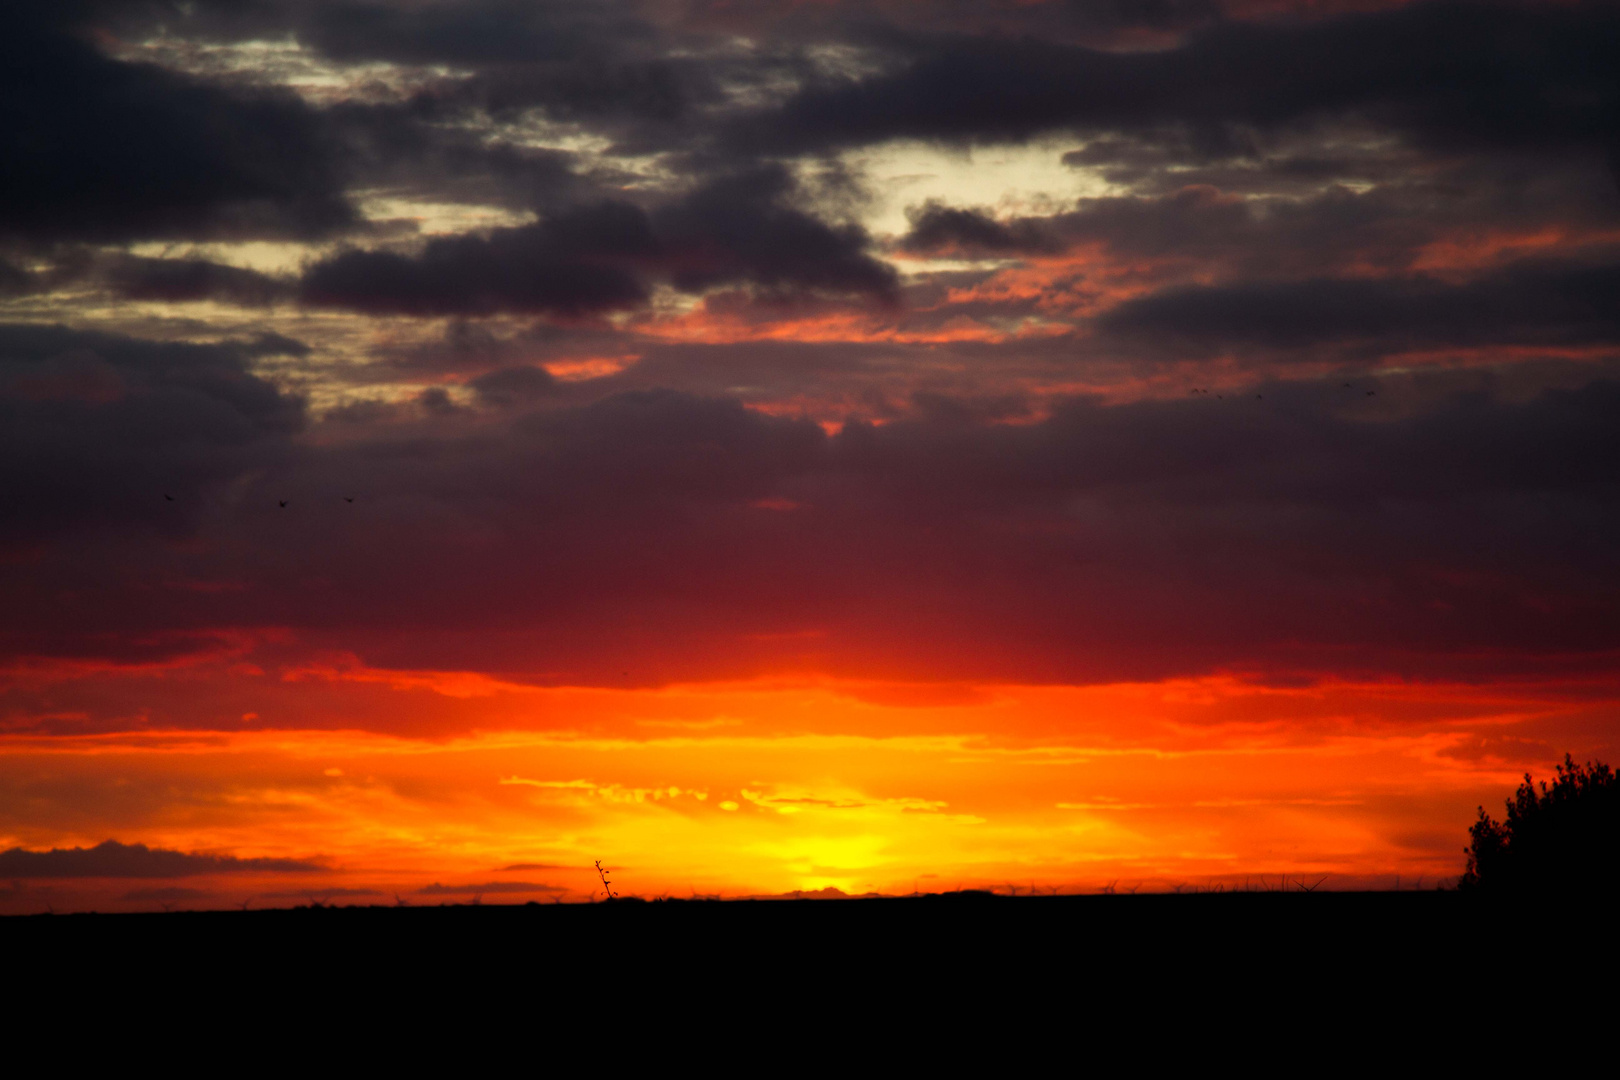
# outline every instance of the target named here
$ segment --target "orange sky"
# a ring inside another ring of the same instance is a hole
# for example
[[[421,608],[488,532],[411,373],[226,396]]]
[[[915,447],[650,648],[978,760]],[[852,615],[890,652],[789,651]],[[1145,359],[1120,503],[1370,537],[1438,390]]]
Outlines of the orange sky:
[[[350,671],[296,676],[315,705],[375,714],[386,724],[409,713],[423,726],[472,724],[471,734],[414,738],[354,730],[244,730],[9,737],[0,768],[6,846],[92,846],[109,836],[167,849],[315,861],[321,872],[204,874],[175,881],[36,880],[0,894],[7,911],[283,904],[321,897],[343,902],[587,899],[597,857],[616,869],[615,887],[633,895],[741,895],[835,888],[851,893],[978,887],[1091,891],[1107,886],[1153,890],[1290,876],[1346,888],[1439,882],[1456,874],[1473,807],[1510,791],[1522,768],[1543,766],[1551,748],[1614,708],[1614,687],[1458,686],[1395,683],[1268,687],[1229,677],[1073,688],[1063,687],[856,684],[797,679],[630,690],[516,687],[471,675]]]

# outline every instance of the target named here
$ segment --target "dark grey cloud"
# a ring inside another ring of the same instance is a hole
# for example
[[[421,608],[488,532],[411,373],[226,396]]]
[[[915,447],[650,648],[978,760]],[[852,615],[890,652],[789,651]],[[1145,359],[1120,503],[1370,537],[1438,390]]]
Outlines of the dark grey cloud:
[[[187,301],[211,299],[247,306],[265,306],[295,296],[295,283],[259,272],[200,259],[144,258],[127,254],[108,259],[102,272],[108,286],[119,295],[128,299],[149,301]]]
[[[33,275],[21,268],[4,259],[0,259],[0,297],[15,295],[29,291],[34,285]]]
[[[327,55],[344,59],[457,64],[473,66],[558,62],[596,55],[615,45],[622,47],[655,39],[656,29],[640,12],[641,4],[614,0],[582,5],[562,0],[462,0],[429,4],[309,3],[279,5],[283,20],[297,26],[302,38]],[[222,19],[235,14],[226,9],[215,14]]]
[[[37,242],[70,239],[106,241],[169,237],[320,235],[349,225],[354,217],[318,115],[288,92],[231,91],[152,66],[119,62],[94,48],[79,5],[68,4],[60,12],[8,12],[6,33],[0,36],[0,97],[11,103],[0,118],[0,233]]]
[[[1214,670],[1358,668],[1447,677],[1521,671],[1596,660],[1620,645],[1609,611],[1617,600],[1620,380],[1588,374],[1563,389],[1522,394],[1485,372],[1260,384],[1242,392],[1115,405],[1076,399],[1041,421],[1006,424],[1007,402],[932,400],[880,427],[853,422],[833,437],[811,422],[759,415],[728,401],[650,392],[520,415],[485,433],[451,438],[416,434],[332,448],[243,481],[234,507],[221,506],[190,550],[103,543],[0,572],[0,591],[23,631],[9,639],[13,653],[105,655],[160,628],[275,628],[307,649],[343,648],[380,667],[484,670],[538,682],[582,684],[734,677],[790,666],[853,676],[1033,680],[1147,678]],[[83,607],[60,599],[90,557],[106,562],[94,604],[102,635],[86,636]],[[131,586],[182,574],[240,584],[218,592]],[[267,715],[274,689],[258,685],[243,708]],[[185,724],[182,700],[155,714]],[[293,508],[277,509],[275,495],[291,491]]]
[[[545,369],[526,365],[496,369],[475,379],[471,383],[483,403],[507,406],[527,403],[558,393],[558,382]]]
[[[270,858],[238,858],[234,856],[191,853],[108,840],[91,848],[56,848],[38,852],[15,847],[0,853],[0,874],[17,879],[112,878],[170,879],[204,875],[242,873],[303,873],[324,871],[325,867],[304,861]]]
[[[250,371],[256,358],[305,352],[299,343],[273,336],[208,344],[158,342],[52,326],[0,325],[0,486],[8,493],[0,512],[0,545],[31,544],[71,528],[142,525],[171,533],[190,521],[202,491],[288,452],[289,438],[303,425],[303,403]]]
[[[575,153],[554,148],[516,145],[489,139],[485,114],[459,98],[423,98],[388,104],[343,102],[329,107],[322,114],[334,141],[341,146],[342,161],[353,185],[436,201],[454,201],[552,213],[607,197],[617,177]]]
[[[897,278],[892,268],[865,253],[870,238],[856,225],[832,226],[785,202],[794,192],[794,182],[785,168],[768,165],[717,177],[682,200],[654,214],[660,233],[670,245],[674,284],[692,292],[723,283],[750,282],[773,290],[807,290],[886,297],[895,289]]]
[[[647,300],[647,289],[633,269],[636,260],[652,255],[656,245],[643,212],[627,204],[605,204],[573,211],[536,225],[495,230],[487,236],[459,236],[432,240],[415,256],[386,251],[350,250],[312,266],[303,276],[302,297],[306,303],[383,314],[478,316],[503,311],[579,316],[636,306]]]
[[[807,87],[779,108],[738,123],[730,137],[736,147],[780,152],[816,150],[906,137],[955,141],[1018,140],[1061,128],[1101,132],[1182,126],[1198,156],[1219,157],[1248,153],[1245,130],[1363,118],[1433,148],[1614,149],[1620,94],[1620,17],[1610,5],[1414,4],[1396,9],[1315,21],[1218,22],[1196,31],[1171,49],[1129,52],[1080,47],[1045,38],[939,34],[894,41],[889,69],[875,75],[828,79]]]
[[[901,250],[932,253],[958,249],[985,254],[1025,254],[1059,251],[1064,246],[1053,231],[1030,219],[1002,222],[982,210],[946,206],[936,201],[931,201],[909,212],[911,229],[900,241]]]
[[[1098,244],[1121,258],[1146,257],[1197,265],[1207,273],[1263,279],[1408,273],[1438,245],[1465,246],[1493,236],[1561,232],[1607,236],[1620,226],[1620,197],[1606,180],[1596,185],[1590,173],[1556,168],[1517,170],[1472,163],[1419,168],[1408,158],[1412,174],[1387,177],[1360,192],[1338,184],[1281,192],[1266,188],[1266,168],[1233,169],[1219,185],[1197,182],[1197,169],[1167,173],[1168,189],[1078,200],[1067,210],[1043,216],[997,216],[987,209],[928,203],[910,210],[912,228],[899,242],[903,250],[931,253],[953,250],[980,256],[1038,255]],[[1480,273],[1491,267],[1490,254],[1457,252],[1458,264],[1430,267],[1455,275]],[[1569,255],[1589,263],[1615,256],[1611,240],[1596,247],[1576,248]]]
[[[509,117],[538,107],[557,120],[591,122],[612,127],[631,122],[662,128],[686,117],[695,98],[711,100],[717,96],[700,62],[679,63],[664,59],[615,59],[605,54],[575,59],[563,64],[527,64],[520,68],[496,69],[445,87],[430,102],[437,111],[473,110],[496,117]]]
[[[1095,323],[1103,333],[1149,339],[1157,349],[1188,347],[1206,352],[1230,348],[1301,349],[1331,343],[1370,341],[1387,350],[1418,346],[1541,345],[1620,345],[1620,266],[1578,267],[1523,263],[1460,285],[1429,277],[1250,282],[1222,286],[1177,288],[1126,301],[1100,316]]]
[[[510,0],[454,0],[427,4],[329,3],[287,3],[232,10],[230,5],[205,6],[194,23],[198,32],[240,38],[256,33],[294,33],[303,45],[339,62],[373,61],[453,67],[458,76],[430,84],[411,105],[442,117],[468,111],[504,118],[537,108],[557,119],[614,124],[617,120],[663,124],[683,117],[694,102],[713,103],[718,97],[712,72],[714,57],[677,55],[683,52],[703,53],[709,42],[653,20],[645,4],[612,0],[588,4]]]
[[[1071,210],[1047,216],[998,217],[985,210],[928,204],[914,209],[912,230],[898,242],[901,250],[997,259],[1068,254],[1068,268],[1052,263],[1052,286],[1093,304],[1098,313],[1073,320],[1094,351],[1152,364],[1224,355],[1257,369],[1287,353],[1303,358],[1358,363],[1413,349],[1519,346],[1605,348],[1616,344],[1614,308],[1620,202],[1611,191],[1604,204],[1553,194],[1565,190],[1558,179],[1540,193],[1495,189],[1452,196],[1438,194],[1423,183],[1395,184],[1361,193],[1336,188],[1305,198],[1237,198],[1203,184],[1162,195],[1081,199]],[[964,280],[961,273],[917,281],[908,297],[918,309],[991,318],[1050,312],[1047,297],[1027,291],[949,303],[946,290],[989,280],[992,270]],[[1596,241],[1545,248],[1534,238],[1568,232]],[[1135,295],[1116,302],[1120,282]],[[1489,248],[1497,236],[1507,241],[1499,252]],[[1530,241],[1515,252],[1516,237]]]
[[[1207,185],[1187,185],[1162,195],[1129,195],[1080,199],[1066,212],[1042,216],[997,217],[986,209],[948,206],[933,200],[908,212],[911,228],[898,242],[902,251],[935,254],[954,251],[973,256],[1048,255],[1099,242],[1116,255],[1198,260],[1202,263],[1279,271],[1278,259],[1319,269],[1335,268],[1351,260],[1388,260],[1392,251],[1411,260],[1422,244],[1435,238],[1446,224],[1475,225],[1480,215],[1438,215],[1427,205],[1428,220],[1418,224],[1416,207],[1388,194],[1359,195],[1340,189],[1302,199],[1241,199]]]
[[[1605,155],[1614,153],[1620,105],[1620,18],[1608,5],[1420,4],[1322,19],[1229,20],[1208,3],[1014,6],[956,3],[921,20],[903,5],[806,14],[767,6],[746,15],[678,14],[634,4],[524,4],[509,0],[415,4],[288,2],[190,5],[182,18],[162,4],[69,4],[57,16],[20,19],[21,40],[42,42],[38,57],[15,70],[61,72],[27,98],[44,102],[32,136],[50,152],[17,182],[36,185],[12,204],[28,235],[113,237],[258,227],[324,232],[351,223],[341,202],[345,185],[536,206],[549,216],[610,196],[614,182],[571,153],[490,139],[489,121],[537,108],[714,178],[713,199],[736,197],[739,176],[760,176],[760,155],[817,151],[890,138],[1003,141],[1064,129],[1093,138],[1074,161],[1118,166],[1150,185],[1193,162],[1244,161],[1252,177],[1361,178],[1389,158],[1386,133],[1433,154]],[[201,39],[288,35],[333,60],[457,65],[460,75],[431,80],[404,101],[311,108],[286,95],[251,90],[224,69],[210,82],[109,59],[86,44],[85,27],[110,26],[132,41],[158,27]],[[757,277],[771,277],[773,251],[819,250],[794,272],[860,292],[888,289],[880,265],[862,262],[838,229],[813,229],[776,203],[725,237],[728,220],[693,202],[685,215]],[[857,48],[866,59],[851,72],[809,61],[810,46]],[[747,106],[718,87],[757,87],[756,98],[777,99],[796,82],[784,102]],[[1318,145],[1277,155],[1268,140],[1314,134]],[[768,42],[780,30],[780,44],[741,52],[727,44],[739,31]],[[154,174],[160,167],[184,171],[181,183]],[[1134,28],[1158,28],[1163,37],[1131,37]]]
[[[719,285],[748,283],[771,291],[812,291],[888,298],[898,278],[892,269],[866,252],[870,239],[858,225],[832,226],[787,203],[795,188],[785,168],[768,167],[717,177],[682,198],[649,211],[623,201],[574,207],[532,225],[432,240],[417,254],[353,249],[313,265],[304,274],[301,296],[306,303],[383,314],[474,316],[513,312],[578,317],[639,306],[648,299],[652,282],[665,279],[681,290],[694,292]]]

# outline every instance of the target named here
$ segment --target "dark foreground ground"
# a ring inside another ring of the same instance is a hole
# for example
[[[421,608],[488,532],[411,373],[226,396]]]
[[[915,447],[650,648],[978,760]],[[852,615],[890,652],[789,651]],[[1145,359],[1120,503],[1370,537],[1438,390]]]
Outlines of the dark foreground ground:
[[[417,965],[576,964],[582,973],[609,959],[754,965],[811,973],[835,962],[900,961],[924,965],[1043,962],[1081,968],[1108,963],[1175,959],[1179,965],[1263,958],[1295,965],[1357,966],[1391,958],[1416,968],[1465,963],[1506,950],[1556,950],[1613,930],[1614,903],[1561,901],[1554,896],[1502,901],[1449,891],[1385,893],[1238,893],[1181,895],[1005,897],[973,892],[883,899],[726,901],[630,900],[591,904],[388,906],[304,906],[287,909],[129,914],[30,915],[0,918],[0,947],[10,958],[75,956],[87,965],[162,956],[206,965],[250,958],[269,967],[319,955],[387,965],[406,956]]]
[[[967,895],[843,901],[627,902],[587,905],[332,908],[135,915],[61,915],[0,918],[6,985],[35,1005],[54,1002],[81,1016],[154,1010],[206,1028],[271,1015],[300,1032],[326,1024],[335,1034],[359,1027],[430,1042],[451,1031],[499,1041],[532,1027],[546,1038],[664,1039],[688,1055],[699,1042],[794,1036],[807,1047],[912,1032],[935,1061],[941,1047],[981,1045],[986,1032],[1020,1030],[1043,1042],[1082,1030],[1092,1039],[1120,1039],[1149,1020],[1159,1029],[1140,1054],[1168,1052],[1189,1039],[1248,1046],[1254,1040],[1327,1039],[1321,1053],[1352,1056],[1368,1038],[1450,1038],[1465,1023],[1472,1039],[1541,1010],[1579,1028],[1588,1016],[1615,1016],[1613,902],[1491,901],[1455,892],[1317,893],[1003,898]],[[1574,978],[1583,969],[1604,981],[1596,994]]]
[[[897,979],[907,972],[984,967],[1009,971],[1055,969],[1115,978],[1159,968],[1169,975],[1229,975],[1257,964],[1280,965],[1291,973],[1361,970],[1392,963],[1408,973],[1438,973],[1613,942],[1612,903],[1560,903],[1554,898],[1497,902],[1454,892],[1005,897],[971,893],[859,900],[669,901],[555,905],[340,906],[159,914],[71,914],[0,918],[0,948],[15,963],[71,960],[90,969],[116,963],[150,971],[184,963],[198,970],[246,964],[267,975],[301,964],[452,970],[469,977],[484,971],[530,969],[590,982],[609,964],[617,979],[637,979],[661,965],[698,973],[725,969],[803,978]]]

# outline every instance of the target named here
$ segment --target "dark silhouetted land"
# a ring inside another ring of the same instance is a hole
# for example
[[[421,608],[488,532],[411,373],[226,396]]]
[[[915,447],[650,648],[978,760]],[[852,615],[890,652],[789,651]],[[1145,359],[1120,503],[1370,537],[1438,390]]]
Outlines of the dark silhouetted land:
[[[109,1021],[128,1029],[118,1045],[143,1055],[152,1031],[173,1025],[177,1043],[223,1031],[256,1061],[279,1053],[285,1070],[376,1069],[380,1059],[411,1075],[430,1051],[444,1070],[515,1055],[600,1054],[607,1078],[698,1067],[732,1071],[873,1070],[1013,1069],[1024,1075],[1054,1055],[1069,1055],[1071,1067],[1119,1059],[1208,1063],[1236,1053],[1333,1074],[1359,1060],[1439,1064],[1464,1013],[1494,1025],[1495,1005],[1516,982],[1536,982],[1529,1008],[1556,1012],[1558,1031],[1598,1031],[1608,1005],[1573,981],[1538,977],[1563,965],[1561,952],[1606,940],[1605,912],[1510,906],[1476,894],[1448,892],[1252,893],[1014,898],[967,894],[895,899],[625,902],[572,905],[311,908],[171,914],[31,916],[0,919],[8,978],[34,1016],[69,1016],[94,1041]],[[1524,1036],[1539,1032],[1520,1006],[1512,1021]],[[14,1031],[31,1027],[22,1014],[11,1013]]]
[[[1390,893],[1241,893],[1180,895],[1008,897],[968,892],[907,898],[743,901],[623,900],[597,904],[298,907],[293,909],[145,914],[23,916],[0,919],[0,944],[10,956],[70,958],[93,965],[113,960],[140,969],[185,958],[205,968],[220,964],[274,967],[289,957],[343,955],[350,962],[385,968],[408,959],[421,967],[474,967],[517,955],[544,954],[548,965],[584,972],[602,962],[707,967],[730,964],[810,972],[841,964],[903,964],[919,970],[943,963],[991,967],[1027,964],[1032,956],[1060,970],[1127,972],[1145,965],[1232,971],[1263,961],[1321,973],[1351,970],[1382,957],[1417,971],[1461,964],[1543,933],[1539,914],[1556,906],[1562,928],[1573,928],[1590,908],[1563,904],[1505,906],[1489,898],[1451,890]]]

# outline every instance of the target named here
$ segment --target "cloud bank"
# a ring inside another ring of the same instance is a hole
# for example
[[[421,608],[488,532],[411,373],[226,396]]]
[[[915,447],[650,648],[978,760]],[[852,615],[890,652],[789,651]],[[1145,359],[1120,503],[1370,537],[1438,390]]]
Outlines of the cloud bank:
[[[170,879],[205,875],[247,873],[300,873],[319,872],[325,868],[313,863],[277,858],[240,858],[228,855],[189,853],[109,840],[90,848],[54,848],[47,851],[37,851],[15,848],[0,852],[0,874],[17,879],[123,878],[150,879]],[[186,897],[163,895],[175,890],[147,890],[152,898],[173,899]]]

